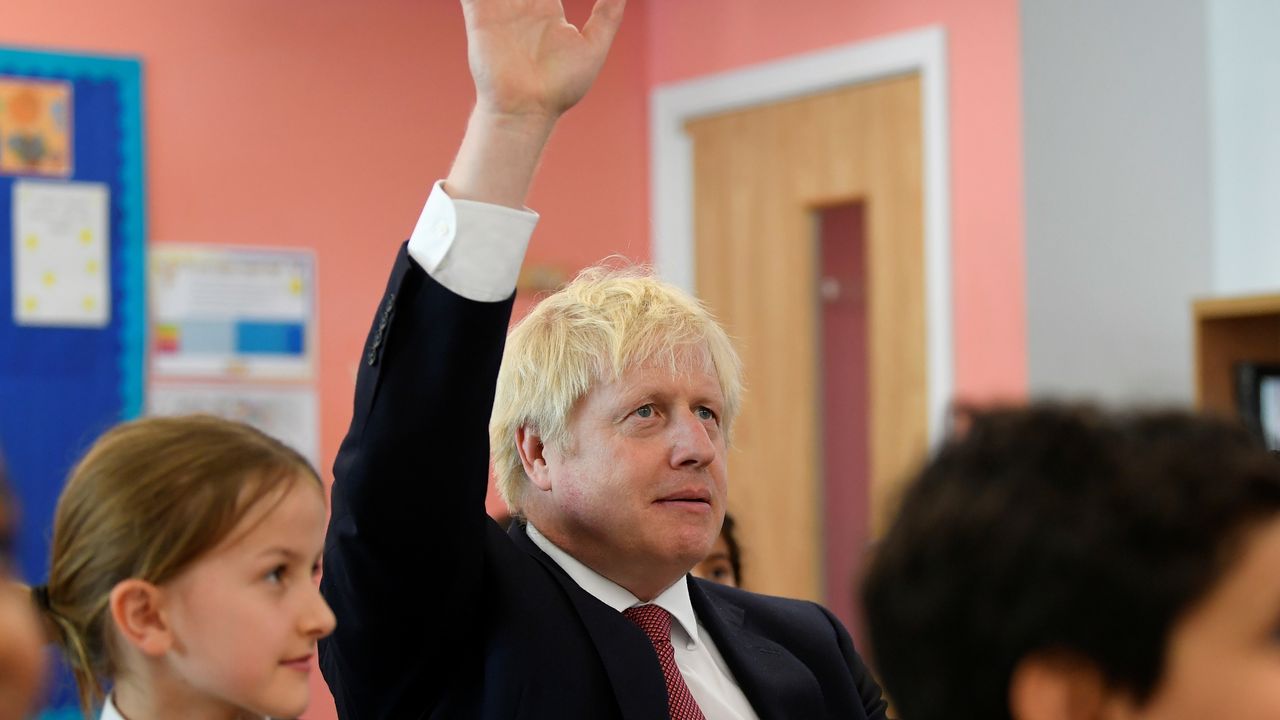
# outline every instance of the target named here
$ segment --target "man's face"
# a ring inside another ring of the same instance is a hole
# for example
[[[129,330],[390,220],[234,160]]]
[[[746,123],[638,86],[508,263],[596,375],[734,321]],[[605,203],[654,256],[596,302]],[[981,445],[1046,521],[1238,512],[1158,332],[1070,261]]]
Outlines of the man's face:
[[[1172,633],[1163,677],[1153,697],[1142,708],[1120,714],[1124,717],[1145,720],[1201,720],[1205,718],[1230,718],[1234,720],[1272,720],[1280,717],[1280,517],[1268,522],[1248,537],[1240,557],[1205,599],[1176,625]]]
[[[721,427],[724,402],[720,385],[703,348],[681,353],[676,373],[651,361],[632,368],[614,382],[598,384],[576,403],[567,421],[567,447],[545,447],[545,461],[537,500],[530,509],[530,519],[550,540],[593,569],[644,599],[650,599],[685,573],[710,552],[722,524],[726,499],[726,443]]]

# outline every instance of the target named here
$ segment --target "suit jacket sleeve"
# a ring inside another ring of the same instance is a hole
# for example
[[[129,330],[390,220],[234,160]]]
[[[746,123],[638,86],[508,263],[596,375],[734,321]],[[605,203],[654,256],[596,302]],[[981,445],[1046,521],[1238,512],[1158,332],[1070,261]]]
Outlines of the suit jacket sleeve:
[[[417,717],[435,702],[449,682],[451,669],[466,665],[471,654],[480,652],[475,635],[482,619],[485,516],[484,503],[489,467],[487,426],[512,302],[484,303],[464,299],[432,280],[408,255],[402,245],[360,359],[352,422],[335,461],[331,518],[326,543],[322,592],[338,617],[336,631],[320,645],[321,667],[343,718]]]
[[[887,715],[888,703],[883,697],[881,688],[871,672],[853,646],[852,640],[842,623],[825,608],[820,608],[835,628],[840,649],[853,677],[855,686],[868,720],[889,720]]]

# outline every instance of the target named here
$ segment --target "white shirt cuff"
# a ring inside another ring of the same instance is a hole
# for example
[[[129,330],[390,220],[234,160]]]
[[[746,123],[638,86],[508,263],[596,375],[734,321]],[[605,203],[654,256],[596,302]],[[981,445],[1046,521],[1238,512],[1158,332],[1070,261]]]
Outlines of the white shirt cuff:
[[[408,243],[408,253],[435,280],[453,292],[471,300],[490,302],[505,300],[514,291],[527,246],[540,216],[530,210],[518,210],[498,205],[450,198],[443,188],[443,181],[437,181],[433,188]]]

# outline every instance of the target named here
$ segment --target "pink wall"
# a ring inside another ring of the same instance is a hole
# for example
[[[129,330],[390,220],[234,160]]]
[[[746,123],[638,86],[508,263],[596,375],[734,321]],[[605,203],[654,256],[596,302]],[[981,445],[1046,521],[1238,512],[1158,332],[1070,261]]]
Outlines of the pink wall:
[[[150,241],[312,247],[318,258],[320,306],[319,388],[322,414],[322,469],[327,473],[350,417],[355,366],[396,245],[411,231],[432,181],[446,173],[472,101],[461,14],[456,1],[390,0],[368,3],[339,0],[276,1],[248,0],[61,0],[5,0],[0,16],[0,45],[127,55],[143,60]],[[648,258],[646,25],[637,19],[625,26],[594,94],[561,123],[530,205],[546,215],[530,251],[530,261],[571,271],[612,251]],[[317,696],[308,718],[333,718],[332,704],[316,674]],[[590,0],[567,0],[570,19],[585,19]],[[633,1],[636,18],[644,6]]]
[[[650,83],[655,86],[929,25],[942,25],[947,32],[950,114],[954,321],[957,392],[970,400],[1023,396],[1026,386],[1020,71],[1018,0],[808,0],[799,4],[772,0],[648,0]]]
[[[416,0],[272,2],[253,0],[119,0],[115,2],[7,0],[0,29],[0,44],[133,55],[143,59],[150,240],[313,247],[318,257],[320,283],[320,378],[323,452],[327,469],[348,421],[355,363],[396,246],[411,230],[432,181],[446,173],[472,101],[461,16],[457,4]],[[530,253],[531,261],[573,269],[614,250],[645,259],[648,255],[644,23],[632,22],[624,30],[595,94],[566,118],[552,144],[530,204],[546,216]],[[588,0],[567,2],[571,17],[585,17]]]

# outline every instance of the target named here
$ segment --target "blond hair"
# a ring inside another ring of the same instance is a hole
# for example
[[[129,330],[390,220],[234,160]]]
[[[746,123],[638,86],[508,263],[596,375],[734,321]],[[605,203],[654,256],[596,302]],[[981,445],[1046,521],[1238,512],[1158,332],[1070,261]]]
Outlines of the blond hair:
[[[656,362],[678,372],[689,348],[705,348],[725,401],[720,420],[727,436],[739,406],[743,387],[740,360],[726,332],[699,301],[681,290],[654,277],[648,268],[633,266],[619,268],[599,265],[583,270],[570,284],[543,300],[509,333],[499,375],[489,431],[498,490],[514,515],[522,514],[522,496],[527,483],[515,438],[518,427],[535,428],[544,443],[567,449],[566,422],[573,405],[597,383],[617,380],[625,372],[641,363]]]
[[[115,677],[118,659],[110,627],[109,596],[115,584],[133,577],[158,585],[172,579],[227,537],[254,504],[304,477],[324,492],[319,476],[304,457],[282,443],[247,425],[208,416],[197,416],[152,418],[121,424],[102,435],[73,470],[57,504],[44,611],[51,620],[75,676],[86,717],[103,698],[103,680]]]

